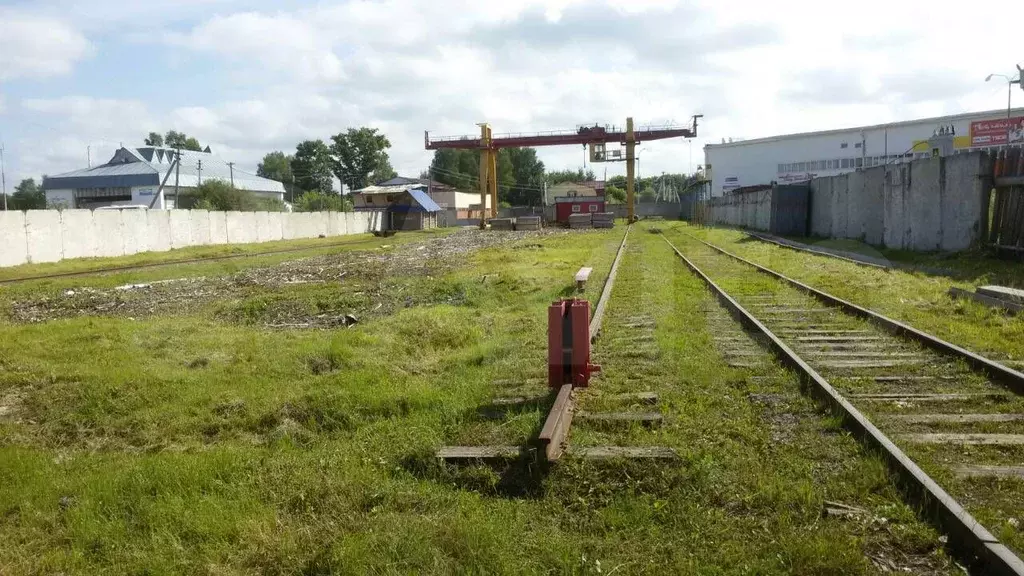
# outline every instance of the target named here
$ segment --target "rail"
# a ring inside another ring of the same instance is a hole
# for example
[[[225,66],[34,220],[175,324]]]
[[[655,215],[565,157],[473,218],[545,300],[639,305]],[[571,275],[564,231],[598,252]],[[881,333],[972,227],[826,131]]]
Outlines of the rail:
[[[805,382],[809,384],[813,395],[824,401],[832,411],[841,417],[845,426],[862,442],[882,455],[889,466],[902,480],[902,486],[908,495],[923,504],[923,509],[951,536],[947,545],[971,566],[980,568],[987,574],[1024,576],[1024,562],[997,539],[931,478],[820,374],[774,333],[717,284],[663,235],[664,241],[686,265],[705,283],[728,310],[744,324],[764,336],[772,350],[780,360],[797,371]],[[695,238],[710,247],[714,246]]]

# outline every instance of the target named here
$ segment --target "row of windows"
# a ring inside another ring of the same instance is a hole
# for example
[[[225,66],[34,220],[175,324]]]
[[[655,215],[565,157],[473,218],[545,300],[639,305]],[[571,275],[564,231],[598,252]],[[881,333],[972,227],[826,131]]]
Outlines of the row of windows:
[[[908,153],[901,155],[876,156],[822,160],[778,164],[777,171],[781,174],[786,173],[831,170],[851,169],[876,166],[904,158],[912,158],[912,154]]]
[[[125,199],[123,198],[131,199],[131,189],[127,187],[108,187],[106,188],[79,188],[74,190],[74,197],[79,199],[96,198]]]

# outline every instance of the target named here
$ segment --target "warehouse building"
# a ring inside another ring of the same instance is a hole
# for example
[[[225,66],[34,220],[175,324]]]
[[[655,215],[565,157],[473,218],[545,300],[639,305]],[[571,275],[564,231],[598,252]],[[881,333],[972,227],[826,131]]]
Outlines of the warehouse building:
[[[879,165],[903,162],[916,158],[948,155],[977,150],[997,149],[1003,146],[1024,144],[1024,108],[1017,108],[1008,115],[1006,109],[835,130],[787,135],[705,145],[705,175],[711,182],[711,195],[720,196],[738,188],[763,185],[805,182],[817,176],[831,176]]]
[[[128,206],[139,205],[155,209],[174,208],[177,194],[185,195],[202,182],[215,179],[231,182],[237,188],[261,197],[283,201],[285,189],[282,183],[243,172],[209,152],[181,150],[181,166],[175,166],[174,158],[177,151],[169,148],[149,147],[133,148],[121,147],[106,164],[44,178],[43,185],[48,205],[69,208],[97,208],[109,206]]]
[[[461,221],[480,217],[480,193],[462,191],[442,183],[426,179],[396,177],[389,180],[357,190],[351,194],[355,210],[365,210],[380,209],[388,206],[407,191],[416,190],[423,192],[451,217],[446,220]],[[490,197],[486,201],[486,206],[490,208]]]

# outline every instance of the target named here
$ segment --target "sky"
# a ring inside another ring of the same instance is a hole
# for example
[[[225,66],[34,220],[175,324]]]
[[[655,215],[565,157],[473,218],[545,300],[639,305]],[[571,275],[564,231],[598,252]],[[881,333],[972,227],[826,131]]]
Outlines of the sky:
[[[59,173],[105,162],[119,145],[140,145],[149,131],[179,130],[193,136],[240,169],[252,172],[267,151],[292,152],[301,140],[329,137],[350,127],[372,126],[389,136],[391,161],[398,174],[415,177],[430,164],[431,153],[423,149],[424,130],[436,135],[476,134],[478,122],[489,122],[495,134],[570,129],[582,124],[622,124],[629,115],[639,124],[688,123],[691,115],[704,114],[696,138],[646,142],[638,150],[640,175],[690,171],[703,162],[704,143],[1005,108],[1007,88],[1004,78],[984,82],[989,73],[1015,74],[1024,57],[1019,34],[1024,8],[1019,0],[978,0],[967,6],[867,0],[851,3],[805,1],[655,0],[366,0],[313,2],[249,0],[48,1],[0,2],[0,142],[3,146],[8,192],[19,179]],[[547,169],[584,168],[583,147],[540,148]],[[623,163],[588,165],[601,177],[625,173]],[[1024,104],[1024,93],[1015,87],[1016,105]]]

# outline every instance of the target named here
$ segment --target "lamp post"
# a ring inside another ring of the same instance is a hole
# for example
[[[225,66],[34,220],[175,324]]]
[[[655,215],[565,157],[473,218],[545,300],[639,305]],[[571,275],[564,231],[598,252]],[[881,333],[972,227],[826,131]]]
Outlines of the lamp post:
[[[993,77],[999,77],[1004,78],[1007,82],[1008,91],[1007,114],[1007,136],[1006,145],[1008,145],[1010,140],[1010,122],[1011,112],[1012,90],[1012,84],[1021,84],[1021,78],[1015,79],[1003,74],[994,73],[988,75],[985,81],[987,82],[991,81]]]

